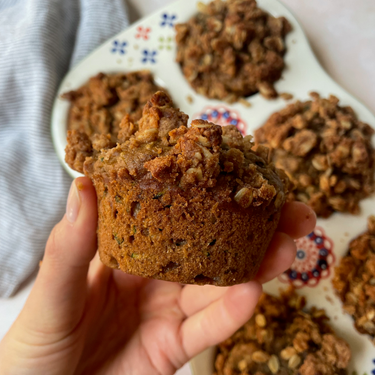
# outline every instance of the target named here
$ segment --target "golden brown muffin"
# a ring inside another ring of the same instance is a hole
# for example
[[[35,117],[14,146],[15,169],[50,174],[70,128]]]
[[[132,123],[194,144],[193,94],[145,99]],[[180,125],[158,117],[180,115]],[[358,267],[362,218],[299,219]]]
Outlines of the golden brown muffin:
[[[155,84],[152,74],[147,70],[128,73],[105,74],[101,73],[93,77],[84,85],[76,90],[65,93],[62,97],[71,101],[68,122],[68,130],[78,130],[85,133],[90,136],[94,134],[111,134],[113,142],[116,142],[119,129],[119,125],[124,116],[129,114],[131,121],[138,121],[141,117],[143,108],[152,95],[162,89]]]
[[[362,234],[350,242],[348,254],[342,258],[339,265],[335,269],[335,273],[332,282],[334,287],[343,303],[343,310],[353,317],[355,324],[355,328],[361,333],[370,335],[375,346],[375,216],[368,217],[368,231]]]
[[[235,126],[221,127],[202,120],[196,120],[187,128],[188,116],[174,107],[169,97],[164,92],[158,92],[148,102],[138,123],[131,122],[128,115],[122,122],[119,135],[120,143],[113,147],[109,138],[103,135],[94,137],[92,142],[86,134],[74,131],[68,132],[68,145],[66,149],[66,161],[72,167],[93,179],[98,199],[98,243],[101,260],[107,265],[135,275],[185,283],[200,284],[231,285],[247,281],[256,274],[279,220],[281,209],[285,201],[289,182],[285,174],[275,169],[273,165],[268,163],[268,150],[262,146],[254,152],[250,135],[244,138]]]
[[[289,22],[283,17],[276,18],[259,8],[255,0],[215,0],[208,4],[198,3],[198,13],[187,22],[176,25],[177,56],[176,60],[181,66],[183,74],[194,90],[206,97],[233,102],[258,92],[266,98],[273,98],[278,95],[272,84],[280,79],[284,64],[283,56],[285,52],[284,38],[291,29]]]
[[[215,364],[215,375],[246,375],[251,374],[274,375],[342,375],[346,374],[351,355],[350,347],[347,342],[336,336],[332,329],[327,322],[327,317],[324,310],[313,308],[309,310],[304,309],[305,303],[304,297],[298,295],[290,288],[277,297],[266,294],[262,295],[252,318],[230,338],[219,344]]]
[[[316,93],[312,93],[313,100],[304,102],[298,101],[271,115],[264,125],[255,132],[255,141],[273,149],[273,160],[277,168],[283,169],[291,180],[295,187],[289,199],[302,201],[312,207],[318,216],[327,217],[336,211],[355,214],[359,213],[359,204],[360,200],[370,195],[374,190],[375,152],[371,140],[374,130],[367,124],[358,120],[352,108],[347,106],[340,106],[338,98],[332,95],[327,99],[322,98]]]

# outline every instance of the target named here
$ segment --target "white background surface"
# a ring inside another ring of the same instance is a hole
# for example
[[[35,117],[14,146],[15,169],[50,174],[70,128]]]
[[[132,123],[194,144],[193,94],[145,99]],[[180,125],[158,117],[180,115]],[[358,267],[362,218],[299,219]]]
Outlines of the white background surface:
[[[292,10],[304,28],[312,46],[322,65],[335,80],[364,103],[375,113],[375,0],[281,0],[286,5]],[[16,296],[6,300],[0,298],[0,338],[5,334],[21,309],[32,286],[32,281],[26,283]],[[149,14],[163,6],[172,2],[174,0],[128,0],[132,21]],[[187,365],[176,373],[182,375],[189,375],[190,371]]]

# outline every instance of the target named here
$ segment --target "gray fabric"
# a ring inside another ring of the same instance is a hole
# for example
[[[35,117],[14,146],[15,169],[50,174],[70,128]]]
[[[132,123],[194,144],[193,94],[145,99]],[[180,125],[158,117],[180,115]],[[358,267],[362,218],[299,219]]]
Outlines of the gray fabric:
[[[53,148],[50,132],[50,120],[53,101],[59,84],[66,72],[97,46],[114,34],[128,26],[127,10],[123,0],[0,0],[0,201],[0,298],[12,295],[23,281],[33,272],[42,256],[48,235],[52,228],[64,214],[66,199],[71,180],[59,163]]]

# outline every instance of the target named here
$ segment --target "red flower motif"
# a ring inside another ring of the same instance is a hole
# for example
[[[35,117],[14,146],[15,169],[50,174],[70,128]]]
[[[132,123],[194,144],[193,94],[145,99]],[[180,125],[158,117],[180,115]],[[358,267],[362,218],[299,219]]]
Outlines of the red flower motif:
[[[240,117],[238,112],[227,107],[223,105],[214,107],[210,106],[205,107],[200,113],[196,114],[193,118],[196,118],[206,120],[222,126],[231,125],[235,125],[240,131],[244,136],[246,135],[247,125]]]
[[[137,32],[135,36],[135,38],[139,39],[141,38],[145,40],[148,40],[149,38],[149,33],[151,32],[151,28],[147,27],[139,26],[137,28]]]

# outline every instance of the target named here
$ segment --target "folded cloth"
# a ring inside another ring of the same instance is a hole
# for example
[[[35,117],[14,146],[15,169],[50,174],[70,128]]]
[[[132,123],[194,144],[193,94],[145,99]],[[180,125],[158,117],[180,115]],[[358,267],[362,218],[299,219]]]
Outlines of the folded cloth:
[[[47,238],[52,228],[64,214],[66,198],[71,180],[59,163],[53,148],[50,132],[51,109],[58,86],[67,71],[98,45],[128,25],[128,17],[124,0],[0,0],[0,199],[0,297],[11,296],[25,279],[32,274],[42,256]]]

